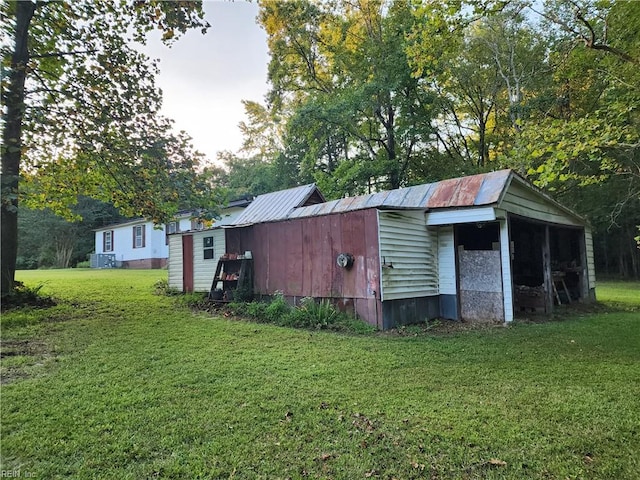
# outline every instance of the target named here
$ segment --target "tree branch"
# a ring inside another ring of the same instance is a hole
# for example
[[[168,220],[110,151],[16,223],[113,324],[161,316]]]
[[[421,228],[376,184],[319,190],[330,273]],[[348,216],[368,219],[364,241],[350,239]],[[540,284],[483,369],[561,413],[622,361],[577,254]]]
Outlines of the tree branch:
[[[30,58],[35,59],[40,59],[57,57],[61,57],[74,55],[87,54],[92,54],[98,52],[97,48],[96,49],[81,51],[65,52],[54,52],[45,54],[37,55],[31,55]]]

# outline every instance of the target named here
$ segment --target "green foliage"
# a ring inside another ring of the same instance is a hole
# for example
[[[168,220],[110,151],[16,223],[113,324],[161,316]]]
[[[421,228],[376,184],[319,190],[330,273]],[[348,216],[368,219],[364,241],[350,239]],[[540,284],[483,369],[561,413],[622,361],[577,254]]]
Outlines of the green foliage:
[[[282,292],[277,292],[269,302],[265,310],[265,321],[277,324],[286,324],[288,316],[290,315],[292,308],[286,301]]]
[[[95,234],[93,230],[108,224],[116,223],[124,219],[113,206],[82,196],[72,208],[72,213],[83,219],[78,221],[68,221],[55,214],[50,209],[31,209],[25,206],[20,206],[20,214],[18,218],[18,246],[17,269],[32,269],[46,267],[67,268],[86,260],[89,254],[95,250]]]
[[[194,197],[207,199],[196,190],[207,185],[199,181],[196,172],[202,157],[190,146],[190,139],[185,133],[173,134],[171,121],[160,116],[161,95],[154,83],[157,64],[135,48],[146,41],[146,34],[153,29],[163,30],[165,43],[171,43],[189,28],[206,28],[200,2],[176,3],[152,2],[96,2],[88,0],[76,2],[53,2],[38,4],[27,28],[32,40],[29,45],[30,69],[26,84],[27,114],[23,120],[25,153],[21,165],[25,181],[25,199],[31,207],[46,208],[70,218],[78,218],[68,207],[76,203],[78,195],[86,195],[112,203],[128,216],[144,216],[163,222],[184,202]],[[123,41],[132,32],[136,43]],[[205,188],[204,193],[211,194],[211,188]],[[200,206],[210,207],[210,200]],[[27,94],[31,91],[47,93]]]
[[[298,309],[301,314],[300,319],[303,325],[320,329],[323,328],[328,328],[336,323],[339,319],[340,313],[327,299],[318,301],[309,297],[301,299],[300,305]]]
[[[168,296],[175,296],[183,294],[179,290],[169,286],[168,280],[163,278],[159,280],[153,285],[155,295]]]
[[[431,123],[433,98],[428,90],[421,88],[419,79],[413,77],[406,57],[404,37],[413,27],[414,18],[407,2],[391,2],[388,6],[376,1],[357,4],[267,1],[261,3],[260,21],[267,32],[271,57],[269,77],[273,87],[268,97],[275,111],[287,119],[284,137],[284,158],[294,161],[303,177],[311,176],[319,183],[331,184],[329,179],[344,181],[328,195],[333,197],[387,188],[396,188],[411,182],[409,165],[418,159],[424,160],[433,149],[428,146],[433,130]]]
[[[21,282],[15,282],[13,290],[7,294],[3,294],[0,300],[0,304],[3,312],[20,307],[36,307],[45,308],[57,304],[51,296],[43,294],[41,291],[45,285],[44,283],[34,286],[29,286]]]
[[[326,299],[318,301],[312,298],[303,298],[298,306],[294,307],[290,305],[281,293],[276,293],[269,302],[262,302],[242,303],[236,302],[229,305],[229,310],[236,315],[249,318],[254,321],[295,328],[342,331],[360,334],[372,333],[376,329],[354,316],[340,311]]]
[[[194,150],[186,133],[174,133],[172,122],[159,114],[163,96],[154,83],[158,65],[138,50],[151,30],[161,30],[164,43],[170,44],[189,29],[196,28],[206,31],[201,2],[170,2],[125,0],[120,2],[83,0],[71,2],[1,2],[3,35],[10,40],[2,49],[2,134],[2,290],[10,289],[13,283],[17,253],[17,209],[19,195],[32,208],[47,209],[70,220],[80,219],[71,208],[82,195],[111,203],[125,215],[147,217],[158,223],[166,222],[183,204],[201,207],[208,215],[215,215],[223,194],[200,171],[203,156]]]
[[[208,304],[207,294],[198,292],[192,292],[190,293],[177,293],[176,300],[178,305],[190,308],[196,310],[201,310],[205,309]]]
[[[437,136],[442,146],[441,153],[450,163],[442,172],[469,171],[472,164],[481,169],[513,168],[591,221],[596,242],[596,258],[606,259],[604,267],[609,272],[615,264],[621,276],[640,278],[640,255],[633,246],[636,226],[640,223],[637,204],[640,199],[640,117],[638,112],[640,75],[639,39],[640,11],[635,2],[555,1],[544,2],[462,1],[429,2],[415,8],[414,14],[418,19],[408,37],[407,54],[416,76],[431,75],[439,107]]]

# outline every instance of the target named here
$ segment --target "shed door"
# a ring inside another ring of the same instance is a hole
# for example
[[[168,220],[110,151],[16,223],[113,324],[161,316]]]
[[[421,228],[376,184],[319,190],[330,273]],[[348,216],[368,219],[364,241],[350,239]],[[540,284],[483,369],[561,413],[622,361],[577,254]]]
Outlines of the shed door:
[[[184,235],[182,238],[183,280],[183,288],[184,292],[194,292],[194,276],[193,235]]]
[[[462,225],[456,228],[456,235],[458,267],[458,279],[461,319],[471,321],[500,322],[504,321],[504,306],[501,257],[499,244],[499,226],[496,222],[478,225]]]

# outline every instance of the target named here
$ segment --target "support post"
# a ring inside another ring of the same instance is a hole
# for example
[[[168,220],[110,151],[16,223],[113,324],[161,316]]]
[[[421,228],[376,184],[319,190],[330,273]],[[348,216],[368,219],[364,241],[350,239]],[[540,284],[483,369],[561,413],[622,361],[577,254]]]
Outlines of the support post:
[[[554,287],[551,270],[550,245],[550,236],[549,225],[544,225],[544,238],[542,247],[543,274],[545,297],[545,313],[548,314],[552,312],[553,308],[553,293]]]
[[[503,305],[504,315],[504,322],[508,323],[512,322],[514,318],[513,297],[513,289],[510,240],[509,229],[509,222],[507,217],[500,220],[500,249],[502,272]]]

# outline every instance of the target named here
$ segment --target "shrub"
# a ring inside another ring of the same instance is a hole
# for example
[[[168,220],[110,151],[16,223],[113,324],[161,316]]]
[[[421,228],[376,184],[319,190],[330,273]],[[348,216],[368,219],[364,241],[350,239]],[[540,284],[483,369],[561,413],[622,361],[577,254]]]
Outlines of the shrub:
[[[327,299],[316,302],[313,298],[305,297],[301,303],[300,310],[304,315],[307,320],[308,326],[318,328],[325,328],[336,323],[340,316],[340,312]]]
[[[302,298],[299,307],[293,307],[286,301],[282,292],[276,292],[269,303],[263,302],[252,302],[248,303],[238,302],[232,302],[225,307],[228,313],[239,317],[243,317],[256,322],[269,323],[285,327],[312,329],[326,329],[363,334],[368,334],[374,332],[375,328],[353,315],[340,311],[328,300],[317,301],[309,297]]]
[[[6,294],[2,295],[1,302],[1,308],[3,311],[19,307],[29,306],[40,307],[48,307],[56,305],[56,302],[50,296],[42,294],[40,291],[43,287],[44,283],[40,284],[35,287],[30,287],[21,282],[15,281],[13,290]]]
[[[267,322],[274,323],[280,325],[286,324],[286,316],[291,312],[292,308],[284,298],[282,292],[276,292],[270,303],[268,305],[265,310],[265,318]]]
[[[179,290],[169,286],[167,279],[161,279],[154,283],[154,293],[157,295],[170,296],[174,296],[182,294]]]
[[[194,292],[182,294],[180,291],[176,296],[176,300],[179,305],[188,307],[192,309],[202,310],[206,309],[209,304],[207,296],[209,295],[206,293]]]
[[[90,261],[88,260],[83,261],[77,262],[76,266],[74,267],[79,268],[90,268]]]

